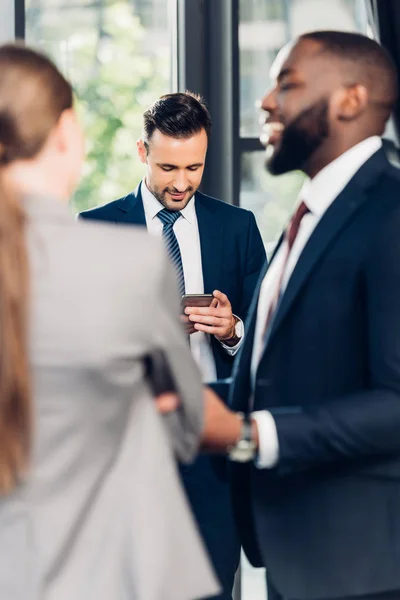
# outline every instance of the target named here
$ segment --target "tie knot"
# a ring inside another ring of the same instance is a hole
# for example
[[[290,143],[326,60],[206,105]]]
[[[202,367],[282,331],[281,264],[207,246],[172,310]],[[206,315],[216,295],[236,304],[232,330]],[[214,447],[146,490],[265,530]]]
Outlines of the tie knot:
[[[290,250],[297,236],[301,221],[306,214],[310,212],[306,204],[302,201],[298,207],[291,220],[287,232],[287,239]]]
[[[164,225],[172,225],[181,217],[181,213],[178,211],[171,211],[165,208],[163,209],[157,213],[157,217],[159,218]]]

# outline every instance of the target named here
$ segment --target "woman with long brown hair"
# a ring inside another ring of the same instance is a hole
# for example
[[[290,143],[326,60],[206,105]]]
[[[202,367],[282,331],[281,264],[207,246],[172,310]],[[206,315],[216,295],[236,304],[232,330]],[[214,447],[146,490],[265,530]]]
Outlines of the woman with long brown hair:
[[[188,600],[214,594],[217,589],[178,482],[173,456],[189,461],[196,452],[202,426],[202,391],[200,379],[179,326],[177,301],[172,272],[161,245],[141,231],[74,221],[66,203],[79,179],[84,154],[81,130],[75,114],[71,86],[45,56],[19,45],[0,46],[0,557],[0,599],[5,600]],[[159,349],[164,351],[181,400],[180,408],[160,419],[145,375],[144,358]]]

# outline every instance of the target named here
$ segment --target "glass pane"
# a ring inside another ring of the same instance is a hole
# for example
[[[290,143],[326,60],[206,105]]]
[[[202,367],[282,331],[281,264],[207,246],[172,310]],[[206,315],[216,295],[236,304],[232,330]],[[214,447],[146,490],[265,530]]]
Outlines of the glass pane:
[[[169,2],[165,0],[83,0],[74,3],[69,0],[26,0],[26,38],[29,43],[44,50],[54,59],[63,72],[73,83],[85,128],[87,140],[87,158],[82,182],[74,198],[75,210],[80,210],[110,201],[127,193],[143,175],[141,164],[136,158],[136,141],[141,132],[142,112],[160,95],[171,90],[171,47],[169,31]]]
[[[241,186],[240,205],[250,210],[255,214],[259,228],[268,252],[272,250],[280,233],[286,224],[288,217],[291,213],[305,177],[302,173],[298,172],[286,174],[278,177],[270,175],[264,167],[266,156],[265,151],[242,153],[241,172]]]
[[[364,0],[330,0],[326,2],[318,0],[245,0],[240,0],[239,46],[240,52],[240,133],[242,137],[258,137],[259,133],[258,113],[255,109],[255,102],[264,95],[270,84],[268,74],[273,61],[279,49],[289,40],[304,32],[316,29],[358,30],[363,32],[367,31],[367,18]]]
[[[0,5],[0,44],[14,40],[15,34],[15,8],[14,4],[15,0],[1,0]]]

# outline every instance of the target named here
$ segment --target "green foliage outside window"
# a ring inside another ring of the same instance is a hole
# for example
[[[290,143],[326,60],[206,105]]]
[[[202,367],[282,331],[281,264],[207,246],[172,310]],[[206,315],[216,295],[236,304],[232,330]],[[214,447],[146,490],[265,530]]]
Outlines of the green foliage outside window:
[[[77,106],[85,130],[87,156],[84,168],[82,181],[73,199],[74,210],[79,211],[108,202],[128,193],[135,187],[143,175],[143,166],[137,156],[136,141],[141,134],[143,112],[160,95],[170,90],[170,60],[167,31],[150,31],[143,28],[131,5],[125,1],[98,2],[88,6],[57,8],[57,17],[52,15],[55,10],[48,0],[38,7],[36,1],[35,11],[31,13],[32,27],[27,13],[28,41],[42,48],[52,56],[64,73],[73,82]]]

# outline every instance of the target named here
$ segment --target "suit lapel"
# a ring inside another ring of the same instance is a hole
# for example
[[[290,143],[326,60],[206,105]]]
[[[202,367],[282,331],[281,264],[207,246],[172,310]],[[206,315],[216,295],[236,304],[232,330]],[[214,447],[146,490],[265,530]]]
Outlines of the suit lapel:
[[[268,270],[284,238],[284,233],[282,233],[274,249],[269,261],[266,261],[264,266],[261,272],[256,286],[248,313],[248,317],[245,324],[245,339],[241,351],[245,354],[247,346],[248,347],[252,348],[255,329],[255,325],[257,316],[258,304],[261,287]]]
[[[284,231],[280,237],[275,247],[269,260],[267,260],[260,274],[253,296],[245,324],[245,338],[242,346],[239,351],[234,363],[232,377],[234,384],[231,388],[231,392],[229,398],[229,402],[234,410],[247,412],[248,408],[248,391],[250,383],[250,372],[255,330],[258,308],[259,297],[262,284],[269,268],[280,247],[284,237]]]
[[[305,283],[316,266],[327,250],[366,199],[366,189],[375,182],[376,178],[388,164],[383,151],[381,150],[365,163],[331,205],[323,216],[310,237],[296,265],[277,310],[268,338],[269,343],[281,325]]]
[[[139,225],[146,226],[146,221],[141,192],[142,181],[134,191],[129,194],[122,199],[118,206],[121,222]]]
[[[195,207],[198,223],[201,251],[202,266],[204,285],[204,293],[211,293],[216,289],[221,289],[221,277],[223,254],[224,225],[219,218],[216,218],[215,213],[206,202],[206,198],[198,191],[195,197]]]
[[[286,229],[281,233],[281,234],[274,248],[270,258],[268,261],[267,267],[268,267],[269,267],[281,245],[283,241]],[[264,277],[267,271],[267,268],[266,267],[264,275]]]
[[[261,271],[257,285],[255,289],[245,324],[245,339],[235,359],[232,374],[233,385],[232,385],[229,396],[229,403],[234,410],[247,412],[248,408],[248,392],[250,385],[250,372],[256,320],[257,316],[259,295],[262,284],[270,263],[266,262],[264,267]],[[272,258],[275,254],[277,249],[275,249]]]

